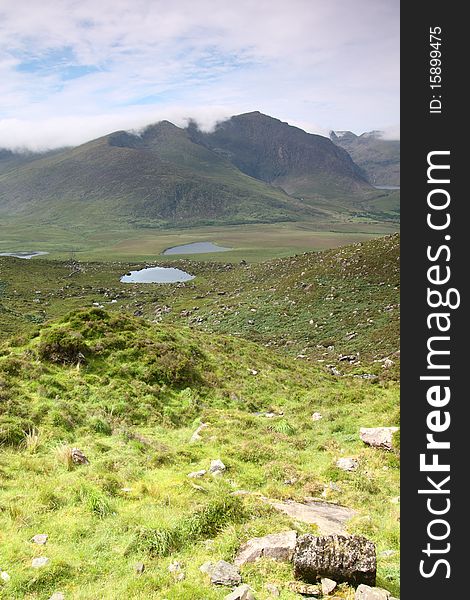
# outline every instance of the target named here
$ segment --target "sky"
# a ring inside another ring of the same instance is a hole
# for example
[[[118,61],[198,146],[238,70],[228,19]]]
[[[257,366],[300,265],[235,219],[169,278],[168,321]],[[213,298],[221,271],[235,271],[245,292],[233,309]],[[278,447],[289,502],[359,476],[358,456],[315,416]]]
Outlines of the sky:
[[[327,135],[330,129],[355,131],[383,130],[388,138],[399,139],[399,0],[163,0],[0,0],[0,148],[26,148],[36,150],[78,144],[116,130],[139,128],[166,118],[181,127],[192,117],[206,130],[219,121],[234,114],[258,110],[311,132]]]

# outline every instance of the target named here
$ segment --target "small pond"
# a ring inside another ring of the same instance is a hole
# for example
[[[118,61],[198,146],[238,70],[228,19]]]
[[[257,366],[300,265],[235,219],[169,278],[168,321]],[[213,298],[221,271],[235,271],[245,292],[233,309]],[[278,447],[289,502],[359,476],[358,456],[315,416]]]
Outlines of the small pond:
[[[151,267],[129,272],[125,275],[121,277],[120,281],[124,283],[176,283],[188,281],[194,279],[194,276],[176,268],[156,267]]]
[[[48,252],[38,251],[34,251],[28,252],[24,251],[20,251],[18,252],[0,252],[0,256],[5,256],[18,258],[25,259],[30,259],[36,256],[44,255],[48,254]]]
[[[163,253],[163,255],[184,254],[196,254],[229,251],[233,249],[231,248],[220,246],[211,242],[196,242],[177,246],[166,249]]]

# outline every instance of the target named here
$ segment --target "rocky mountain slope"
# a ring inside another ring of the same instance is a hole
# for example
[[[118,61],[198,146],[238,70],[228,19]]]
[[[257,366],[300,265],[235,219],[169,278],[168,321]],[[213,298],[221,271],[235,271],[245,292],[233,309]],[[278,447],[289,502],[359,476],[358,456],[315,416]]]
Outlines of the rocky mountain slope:
[[[350,155],[354,161],[362,170],[369,183],[379,186],[381,185],[400,186],[400,141],[383,139],[381,132],[377,131],[368,132],[358,136],[349,131],[343,131],[339,132],[332,131],[329,138],[338,146],[345,149]]]

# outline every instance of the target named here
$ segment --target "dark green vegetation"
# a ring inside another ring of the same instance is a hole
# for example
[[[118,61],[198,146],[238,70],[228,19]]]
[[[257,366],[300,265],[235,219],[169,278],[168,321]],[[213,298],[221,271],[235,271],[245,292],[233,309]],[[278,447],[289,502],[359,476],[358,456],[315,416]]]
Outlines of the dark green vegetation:
[[[188,227],[212,224],[263,223],[298,221],[321,223],[343,222],[353,219],[382,221],[397,220],[396,210],[387,211],[382,204],[376,207],[376,198],[385,196],[372,188],[347,153],[326,138],[310,134],[259,112],[237,116],[219,125],[213,134],[203,134],[192,125],[184,130],[166,121],[147,127],[140,135],[120,131],[89,142],[76,148],[36,155],[20,155],[2,151],[0,158],[0,215],[17,225],[26,220],[35,226],[88,227],[104,223],[111,227]]]
[[[8,543],[0,543],[0,566],[12,579],[0,586],[0,598],[46,600],[56,590],[75,600],[108,599],[222,600],[229,590],[212,586],[198,567],[208,560],[232,560],[240,544],[252,537],[294,528],[301,532],[318,530],[284,516],[260,500],[257,494],[276,499],[324,498],[357,509],[347,531],[364,535],[378,544],[378,584],[398,595],[399,543],[399,455],[365,447],[358,437],[359,427],[399,425],[397,369],[398,361],[399,237],[395,235],[337,249],[250,264],[188,260],[164,261],[197,275],[185,285],[121,285],[118,277],[139,263],[79,261],[78,267],[68,261],[0,259],[0,326],[4,336],[0,348],[0,531]],[[268,600],[265,582],[279,585],[282,600],[300,600],[286,585],[293,580],[292,565],[264,561],[242,568],[243,579],[256,590],[258,600]],[[187,478],[188,473],[205,469],[219,457],[228,468],[222,477]],[[351,456],[360,460],[357,472],[349,473],[336,468],[336,459]],[[82,449],[90,464],[77,466],[69,459],[72,447]],[[187,576],[182,582],[167,568],[176,559]],[[36,533],[48,533],[49,540],[44,548],[29,541]],[[188,442],[201,421],[208,424],[199,442]],[[31,560],[46,555],[51,563],[33,570]],[[354,592],[345,586],[336,595],[351,600]],[[145,562],[145,572],[137,576],[133,567],[137,561]],[[235,490],[247,490],[255,495],[232,496]],[[319,411],[324,418],[313,422],[311,413]],[[266,411],[279,416],[265,418]],[[333,375],[331,365],[342,374]]]
[[[358,136],[351,132],[334,132],[332,131],[330,135],[331,140],[337,145],[346,150],[355,162],[362,170],[369,182],[374,185],[383,185],[400,186],[400,142],[397,140],[387,140],[382,138],[379,132],[369,132]]]

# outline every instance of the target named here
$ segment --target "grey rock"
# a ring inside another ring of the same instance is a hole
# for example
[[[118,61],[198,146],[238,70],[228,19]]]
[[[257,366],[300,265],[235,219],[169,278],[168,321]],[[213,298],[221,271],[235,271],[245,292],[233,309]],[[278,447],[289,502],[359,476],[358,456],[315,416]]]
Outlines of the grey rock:
[[[393,434],[400,429],[396,427],[377,427],[373,428],[360,428],[360,439],[366,444],[376,448],[380,448],[388,450],[392,450],[393,440]]]
[[[10,575],[5,571],[1,571],[0,574],[0,579],[4,582],[6,583],[10,581]]]
[[[331,593],[337,586],[337,582],[333,580],[328,578],[322,578],[321,581],[321,585],[322,593],[323,595],[327,595]]]
[[[50,562],[49,558],[45,557],[37,557],[32,560],[32,567],[36,568],[40,568],[46,565]]]
[[[136,573],[141,574],[145,571],[145,566],[143,562],[138,562],[134,565],[134,569]]]
[[[81,450],[77,448],[72,448],[71,451],[71,457],[74,464],[84,465],[88,465],[89,464],[89,460],[87,458]]]
[[[395,555],[396,553],[396,551],[392,550],[385,550],[381,552],[380,553],[379,557],[390,557]]]
[[[324,417],[318,412],[314,412],[312,415],[312,420],[315,421],[321,420]]]
[[[391,596],[389,592],[381,588],[371,587],[367,585],[362,584],[358,586],[355,595],[355,600],[390,600]]]
[[[207,471],[203,469],[201,470],[189,473],[188,476],[190,478],[200,478],[204,476],[207,472]]]
[[[205,571],[210,577],[211,583],[215,585],[222,585],[230,587],[241,585],[242,580],[239,571],[237,567],[225,561],[221,560],[214,564],[208,564]]]
[[[182,564],[177,561],[173,562],[168,566],[168,571],[174,573],[174,572],[178,572],[182,570]]]
[[[297,532],[293,530],[285,532],[267,535],[267,536],[251,539],[241,546],[234,562],[237,566],[241,566],[246,563],[253,562],[261,557],[270,558],[277,561],[284,561],[288,562],[292,559],[296,545],[297,539]]]
[[[358,466],[359,466],[359,462],[357,459],[350,457],[344,457],[346,458],[341,458],[336,461],[336,466],[342,470],[351,472],[357,470]]]
[[[236,588],[233,592],[225,596],[224,600],[255,600],[255,596],[254,596],[250,587],[246,584],[242,584]]]
[[[220,459],[215,459],[217,460],[212,460],[211,463],[209,471],[213,474],[217,474],[222,473],[226,470],[226,466],[224,464]]]
[[[338,582],[346,582],[355,586],[363,583],[374,587],[376,579],[376,550],[374,544],[362,536],[354,536],[334,535],[317,537],[311,534],[304,534],[298,538],[293,560],[295,577],[309,583],[315,583],[319,577],[326,577]]]
[[[56,592],[52,594],[52,596],[48,599],[51,600],[65,600],[65,597],[63,593],[61,592]]]
[[[31,540],[32,542],[37,544],[40,545],[45,545],[47,542],[48,538],[48,534],[35,534]]]

